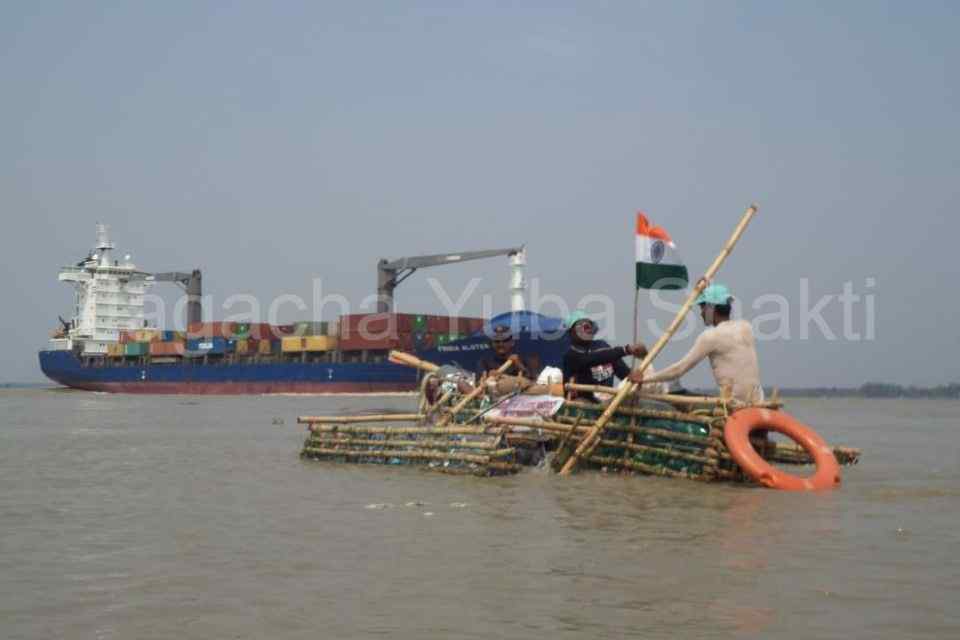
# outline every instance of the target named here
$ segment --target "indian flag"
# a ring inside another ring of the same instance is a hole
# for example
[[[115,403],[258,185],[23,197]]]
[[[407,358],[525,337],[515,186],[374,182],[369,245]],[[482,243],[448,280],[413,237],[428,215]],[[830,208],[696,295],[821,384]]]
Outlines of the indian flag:
[[[688,271],[677,253],[675,244],[665,230],[661,227],[652,225],[643,212],[638,212],[636,228],[636,288],[673,290],[685,288],[688,284]]]

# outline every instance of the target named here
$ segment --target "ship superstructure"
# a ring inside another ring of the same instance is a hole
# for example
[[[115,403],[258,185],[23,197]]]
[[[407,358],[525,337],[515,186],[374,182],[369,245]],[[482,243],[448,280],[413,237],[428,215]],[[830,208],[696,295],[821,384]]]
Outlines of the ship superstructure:
[[[61,336],[52,338],[50,348],[54,350],[76,350],[83,354],[106,354],[110,345],[118,342],[122,331],[133,331],[144,327],[144,296],[152,281],[150,274],[138,270],[128,253],[120,260],[114,258],[115,244],[110,240],[108,225],[98,224],[96,245],[88,256],[74,266],[63,267],[59,273],[59,281],[73,284],[75,291],[73,313],[70,321],[65,323]]]

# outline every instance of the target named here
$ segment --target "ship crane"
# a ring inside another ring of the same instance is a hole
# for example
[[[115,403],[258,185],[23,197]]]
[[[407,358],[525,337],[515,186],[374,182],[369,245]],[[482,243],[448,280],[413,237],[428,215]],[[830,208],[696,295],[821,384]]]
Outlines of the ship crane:
[[[526,263],[524,246],[510,248],[408,257],[393,260],[381,259],[377,264],[377,291],[378,295],[377,310],[382,313],[393,312],[393,292],[400,283],[421,268],[453,264],[474,260],[502,256],[510,256],[513,273],[511,279],[511,305],[513,311],[523,311],[525,307],[523,293],[525,286],[523,270]]]
[[[194,269],[191,273],[179,272],[168,272],[152,274],[155,282],[172,282],[181,285],[187,294],[187,304],[186,311],[188,328],[192,323],[198,323],[202,321],[202,278],[200,269]]]

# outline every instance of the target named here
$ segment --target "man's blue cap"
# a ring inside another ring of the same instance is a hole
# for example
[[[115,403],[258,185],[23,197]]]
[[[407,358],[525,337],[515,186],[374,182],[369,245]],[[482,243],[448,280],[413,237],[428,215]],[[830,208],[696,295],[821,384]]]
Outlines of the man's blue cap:
[[[696,304],[727,305],[732,301],[733,297],[727,286],[717,283],[707,286],[696,300]]]

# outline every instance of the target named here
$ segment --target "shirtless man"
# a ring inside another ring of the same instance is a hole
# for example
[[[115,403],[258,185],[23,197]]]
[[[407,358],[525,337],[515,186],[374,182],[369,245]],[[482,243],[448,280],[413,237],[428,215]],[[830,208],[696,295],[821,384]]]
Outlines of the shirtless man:
[[[752,327],[746,319],[731,320],[730,316],[733,297],[726,286],[719,284],[712,284],[705,289],[697,299],[703,320],[708,327],[697,339],[689,352],[678,362],[658,372],[644,376],[643,382],[664,382],[678,379],[705,358],[709,359],[718,387],[730,387],[733,398],[746,403],[760,402],[764,399]]]

